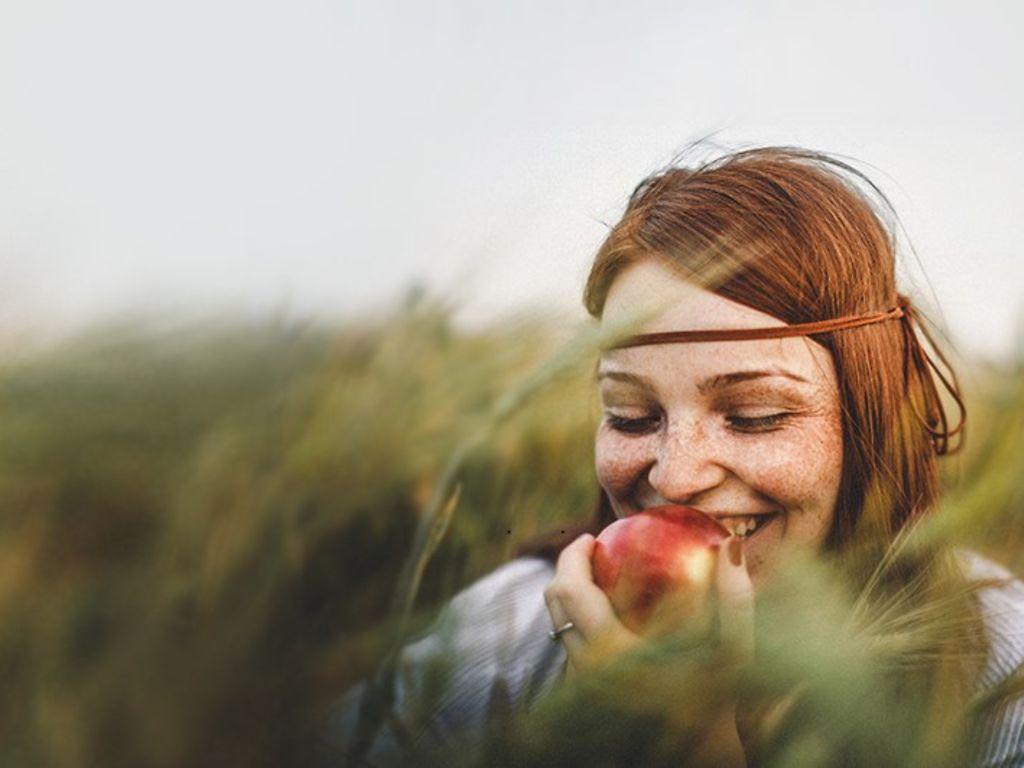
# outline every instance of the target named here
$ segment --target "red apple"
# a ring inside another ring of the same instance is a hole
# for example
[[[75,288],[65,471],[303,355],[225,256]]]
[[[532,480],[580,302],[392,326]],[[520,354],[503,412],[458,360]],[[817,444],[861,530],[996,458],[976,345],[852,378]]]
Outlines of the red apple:
[[[655,617],[676,621],[702,611],[712,579],[718,547],[730,536],[729,531],[708,515],[689,507],[670,505],[644,510],[610,524],[597,537],[592,559],[593,580],[608,596],[618,616],[629,629],[642,633]]]

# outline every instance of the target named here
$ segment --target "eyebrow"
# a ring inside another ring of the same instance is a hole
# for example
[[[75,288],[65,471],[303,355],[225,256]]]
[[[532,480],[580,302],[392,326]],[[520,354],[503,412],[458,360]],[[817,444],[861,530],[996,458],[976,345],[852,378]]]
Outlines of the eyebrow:
[[[740,371],[716,375],[699,382],[696,389],[702,394],[706,394],[712,390],[725,388],[743,382],[765,378],[780,377],[806,384],[812,383],[805,378],[784,369],[777,368],[772,370],[758,370]],[[650,380],[640,375],[617,371],[600,371],[597,377],[598,382],[606,378],[613,380],[636,385],[650,392],[654,391],[654,387]]]

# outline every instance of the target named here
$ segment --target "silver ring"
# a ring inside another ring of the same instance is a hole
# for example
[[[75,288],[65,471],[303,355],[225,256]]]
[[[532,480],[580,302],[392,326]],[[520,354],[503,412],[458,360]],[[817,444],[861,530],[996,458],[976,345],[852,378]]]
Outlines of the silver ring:
[[[555,643],[559,642],[561,635],[570,630],[575,628],[573,621],[568,621],[561,627],[556,630],[549,631],[548,635],[552,642]]]

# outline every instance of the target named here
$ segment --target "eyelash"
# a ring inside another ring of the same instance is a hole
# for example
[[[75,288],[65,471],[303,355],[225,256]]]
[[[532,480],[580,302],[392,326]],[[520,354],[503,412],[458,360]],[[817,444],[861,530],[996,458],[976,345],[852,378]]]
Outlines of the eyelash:
[[[745,418],[733,416],[727,417],[727,421],[734,427],[741,431],[762,432],[771,431],[791,416],[791,414],[786,412],[780,412],[759,417]]]
[[[785,412],[781,412],[758,417],[747,418],[735,416],[726,416],[726,421],[737,431],[747,433],[760,433],[769,432],[789,418],[792,414]],[[633,419],[607,414],[606,417],[608,424],[613,430],[627,434],[645,434],[653,431],[659,421],[659,417],[645,417]]]
[[[607,413],[606,417],[610,428],[618,432],[629,434],[643,434],[654,430],[650,428],[660,420],[656,417],[646,417],[635,419],[626,418]]]

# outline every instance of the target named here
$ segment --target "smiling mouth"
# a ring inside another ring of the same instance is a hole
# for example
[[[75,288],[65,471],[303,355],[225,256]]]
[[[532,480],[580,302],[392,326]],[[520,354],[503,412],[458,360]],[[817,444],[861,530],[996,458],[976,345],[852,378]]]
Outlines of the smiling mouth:
[[[761,512],[749,514],[707,511],[698,507],[692,507],[712,518],[728,530],[730,534],[740,538],[749,539],[771,524],[780,514],[781,510],[777,509],[770,512]],[[648,509],[654,506],[661,506],[667,502],[659,504],[640,505],[640,509]]]

